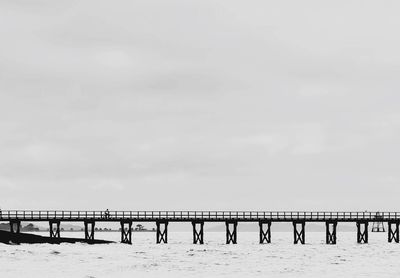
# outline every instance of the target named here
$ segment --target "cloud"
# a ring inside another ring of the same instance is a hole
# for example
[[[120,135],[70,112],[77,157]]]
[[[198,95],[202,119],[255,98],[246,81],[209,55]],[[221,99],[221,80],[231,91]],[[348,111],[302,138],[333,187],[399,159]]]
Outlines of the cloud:
[[[288,204],[296,204],[298,209],[308,207],[310,203],[305,196],[315,196],[320,204],[333,207],[338,202],[325,194],[333,188],[339,197],[348,192],[354,200],[363,188],[369,188],[367,199],[375,202],[380,193],[374,186],[379,177],[396,176],[399,153],[398,104],[400,100],[398,75],[400,39],[394,35],[399,28],[398,3],[381,5],[373,1],[342,1],[330,3],[309,0],[305,2],[237,1],[155,1],[124,1],[114,4],[104,1],[42,1],[34,5],[22,0],[0,3],[0,130],[0,171],[3,187],[7,187],[9,204],[30,204],[44,194],[51,200],[66,196],[58,205],[86,207],[89,196],[95,192],[98,196],[91,205],[102,206],[110,195],[110,207],[125,203],[128,208],[133,198],[137,207],[167,208],[188,205],[204,208],[240,205],[244,208],[262,207],[266,193],[284,194]],[[342,203],[353,208],[366,206],[364,201]],[[288,207],[278,197],[268,205]],[[58,202],[47,200],[37,206],[56,206]],[[23,195],[12,193],[12,188],[23,188],[27,193]],[[131,197],[139,191],[143,197]]]
[[[302,124],[297,124],[280,126],[277,130],[268,134],[262,134],[237,137],[232,140],[233,144],[236,145],[250,147],[260,147],[265,150],[270,155],[276,155],[289,154],[293,155],[318,154],[329,150],[324,139],[327,135],[320,124],[312,123],[304,123]]]

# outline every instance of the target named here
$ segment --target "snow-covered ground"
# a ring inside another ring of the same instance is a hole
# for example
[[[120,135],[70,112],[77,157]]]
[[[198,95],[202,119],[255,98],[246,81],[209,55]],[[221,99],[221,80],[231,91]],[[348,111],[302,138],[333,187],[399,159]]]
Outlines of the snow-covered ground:
[[[337,246],[328,246],[324,244],[324,233],[306,233],[307,245],[292,245],[292,233],[278,232],[272,233],[273,243],[268,245],[258,245],[258,233],[238,231],[238,245],[224,245],[224,232],[205,232],[206,245],[192,245],[192,236],[190,232],[175,232],[171,230],[169,234],[169,243],[165,245],[155,245],[155,233],[133,233],[133,245],[114,244],[103,245],[70,244],[52,245],[22,245],[16,246],[0,245],[0,277],[132,277],[340,277],[400,277],[400,244],[388,244],[386,233],[370,233],[370,245],[356,245],[356,233],[339,233]],[[95,237],[119,241],[120,234],[114,233],[97,233]],[[82,232],[64,233],[64,236],[82,237]]]

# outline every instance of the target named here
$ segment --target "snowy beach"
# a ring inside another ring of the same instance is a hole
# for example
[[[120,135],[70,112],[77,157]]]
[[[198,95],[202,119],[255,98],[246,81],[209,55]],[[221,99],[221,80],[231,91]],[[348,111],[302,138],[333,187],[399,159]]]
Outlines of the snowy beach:
[[[387,243],[387,233],[370,233],[370,244],[362,245],[356,244],[355,232],[338,233],[338,243],[335,247],[324,244],[324,233],[316,232],[306,233],[306,245],[293,245],[291,232],[273,232],[273,243],[268,245],[258,245],[258,234],[253,232],[243,232],[239,234],[238,245],[225,245],[223,232],[210,232],[205,234],[206,245],[193,245],[191,233],[171,231],[169,243],[165,245],[155,245],[154,233],[134,233],[132,246],[118,243],[106,245],[70,244],[52,245],[47,244],[29,245],[0,245],[0,277],[80,277],[84,278],[95,277],[339,277],[398,277],[400,273],[400,261],[399,245]],[[98,233],[98,238],[118,241],[120,234],[116,233]],[[76,232],[72,236],[81,237],[82,233]]]

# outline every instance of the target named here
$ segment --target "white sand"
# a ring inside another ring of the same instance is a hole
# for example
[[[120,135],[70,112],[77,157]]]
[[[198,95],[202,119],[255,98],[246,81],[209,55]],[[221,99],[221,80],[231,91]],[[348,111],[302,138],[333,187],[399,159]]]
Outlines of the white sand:
[[[156,245],[154,233],[133,233],[133,246],[118,244],[92,246],[83,244],[39,245],[26,245],[14,246],[0,245],[0,277],[147,277],[340,277],[400,277],[400,244],[388,244],[386,234],[370,234],[370,245],[359,245],[355,243],[357,233],[338,233],[338,246],[328,246],[324,244],[324,233],[306,233],[306,245],[292,245],[292,233],[272,233],[273,244],[259,246],[257,233],[239,233],[237,246],[224,244],[224,233],[209,232],[205,234],[206,245],[200,246],[191,244],[191,233],[178,233],[171,230],[169,236],[170,243],[166,245]],[[119,233],[96,233],[97,238],[119,240]],[[82,236],[82,233],[64,233],[65,236]]]

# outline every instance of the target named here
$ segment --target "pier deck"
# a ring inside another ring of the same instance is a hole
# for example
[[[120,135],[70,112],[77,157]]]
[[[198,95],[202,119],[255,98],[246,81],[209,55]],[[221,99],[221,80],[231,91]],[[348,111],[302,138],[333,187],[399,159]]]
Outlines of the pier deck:
[[[204,244],[204,222],[224,222],[226,227],[226,244],[237,244],[237,227],[239,222],[258,222],[260,231],[260,243],[271,243],[271,224],[275,222],[292,222],[294,244],[305,244],[305,227],[307,222],[324,222],[326,226],[326,244],[337,244],[337,223],[342,222],[356,222],[358,243],[368,243],[368,227],[370,222],[388,223],[388,242],[400,243],[400,212],[349,212],[307,211],[107,211],[73,211],[51,210],[42,211],[36,210],[3,210],[0,214],[0,221],[9,221],[11,233],[20,233],[21,221],[37,222],[44,221],[49,222],[50,238],[60,238],[60,222],[84,222],[85,241],[94,241],[95,227],[95,222],[119,222],[121,226],[121,243],[132,244],[132,222],[156,222],[156,243],[168,243],[168,223],[173,222],[187,222],[193,225],[193,244]]]
[[[306,211],[109,211],[108,214],[104,211],[68,211],[50,210],[44,211],[34,210],[30,211],[26,210],[3,210],[0,215],[0,221],[11,221],[15,220],[28,221],[48,221],[52,220],[69,221],[84,221],[88,219],[101,222],[114,222],[122,220],[130,220],[136,222],[152,222],[160,220],[167,220],[170,222],[189,222],[194,221],[217,222],[222,222],[230,220],[234,220],[240,222],[256,222],[264,220],[268,220],[274,222],[290,222],[300,220],[308,222],[325,222],[329,220],[334,220],[340,222],[356,222],[361,220],[371,222],[376,221],[377,217],[384,222],[400,220],[400,212],[369,212],[348,212]]]

